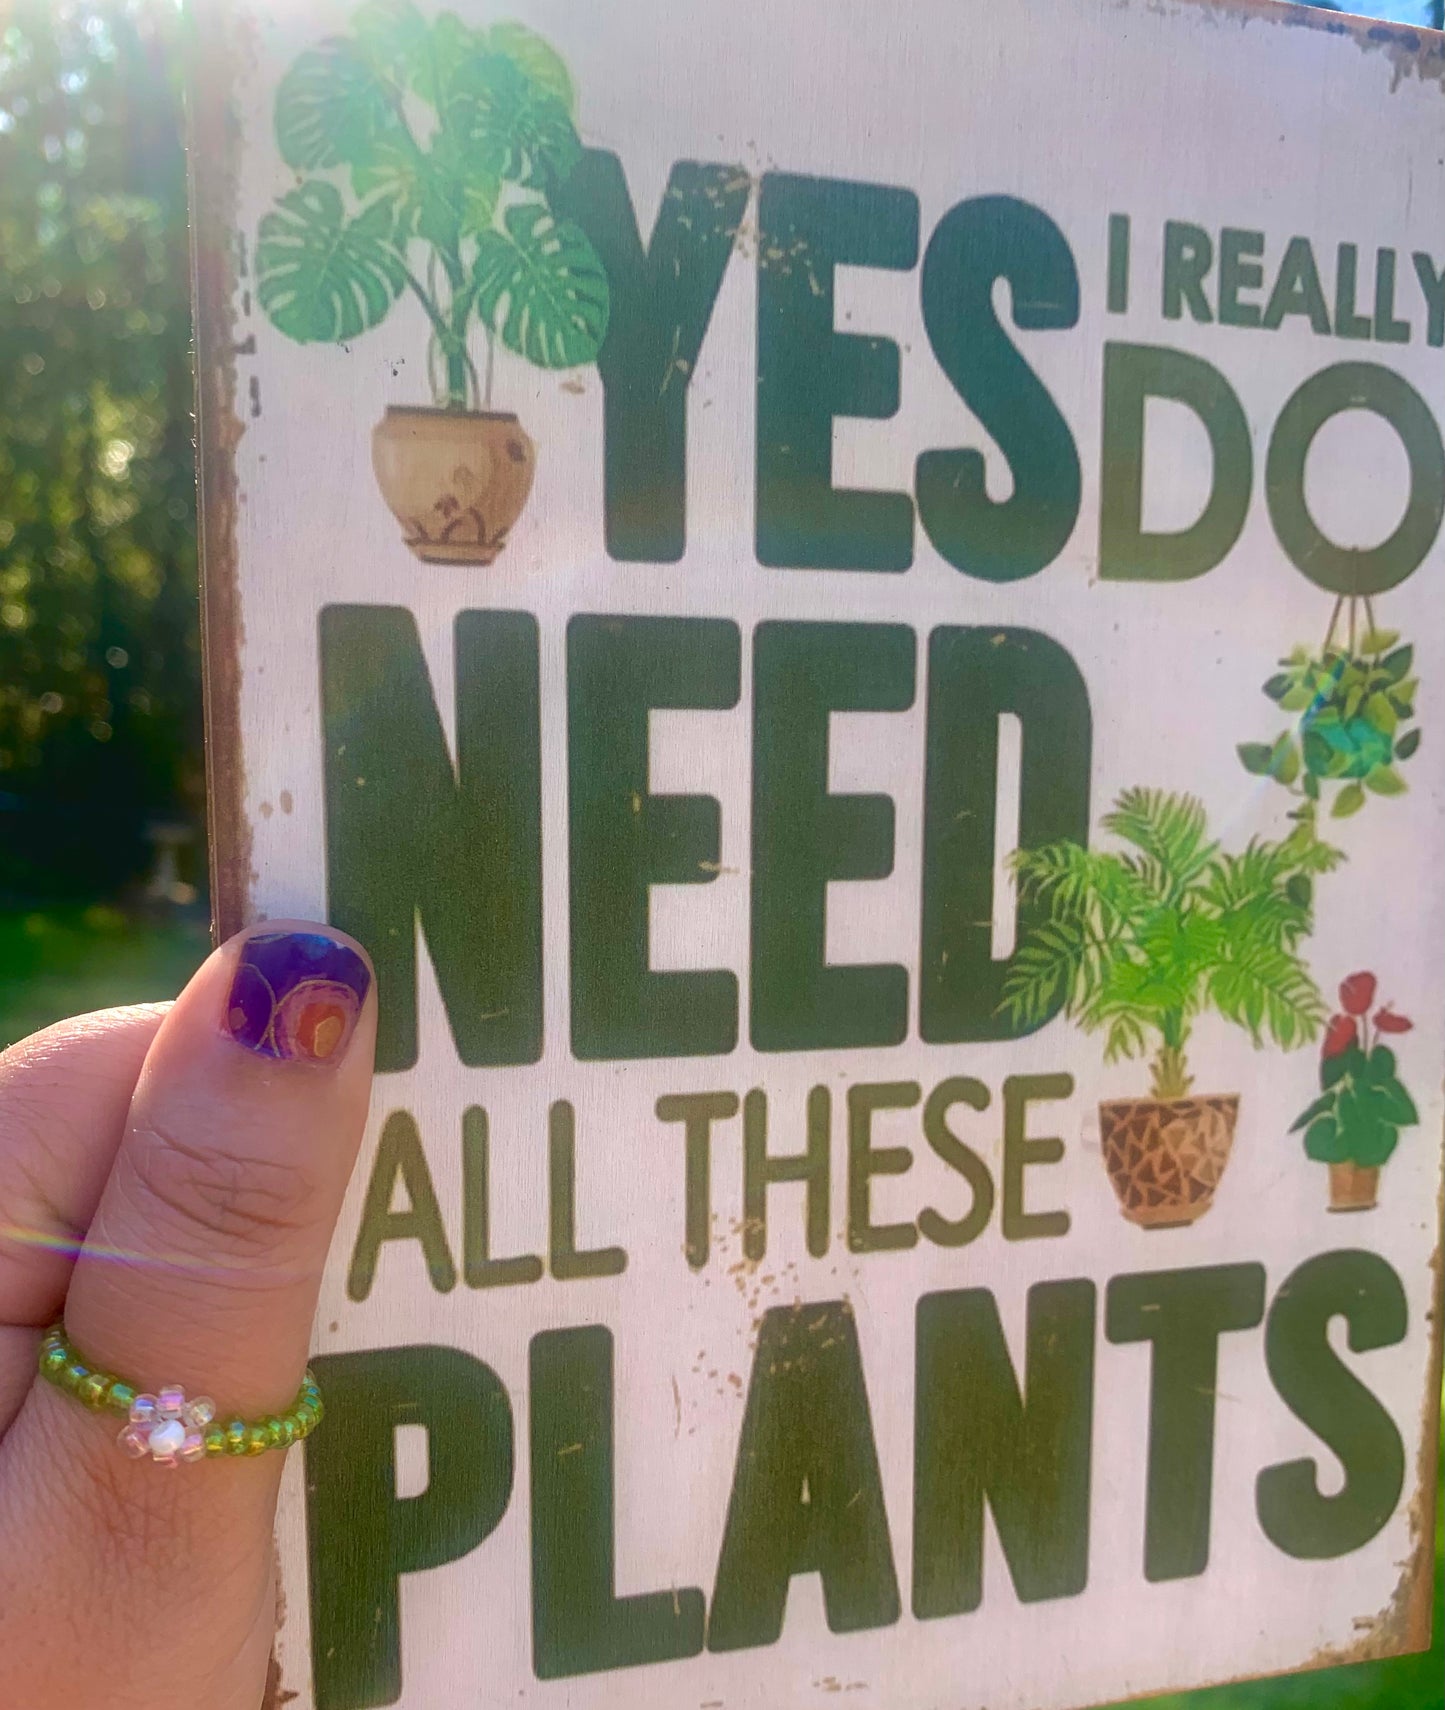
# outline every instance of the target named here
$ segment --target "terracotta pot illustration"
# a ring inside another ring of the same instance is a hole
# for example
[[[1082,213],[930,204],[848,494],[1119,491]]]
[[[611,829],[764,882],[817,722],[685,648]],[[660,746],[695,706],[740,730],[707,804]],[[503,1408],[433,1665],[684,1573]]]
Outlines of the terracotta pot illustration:
[[[1329,1165],[1330,1187],[1330,1199],[1329,1210],[1333,1212],[1353,1212],[1373,1209],[1376,1205],[1380,1171],[1378,1167],[1360,1166],[1348,1161]]]
[[[489,565],[498,557],[529,496],[535,470],[535,447],[514,414],[480,413],[416,407],[390,407],[373,432],[373,467],[382,493],[414,554],[428,562]]]
[[[1208,1210],[1232,1149],[1239,1107],[1238,1095],[1112,1101],[1099,1105],[1104,1162],[1126,1218],[1145,1228],[1168,1228],[1191,1224]]]

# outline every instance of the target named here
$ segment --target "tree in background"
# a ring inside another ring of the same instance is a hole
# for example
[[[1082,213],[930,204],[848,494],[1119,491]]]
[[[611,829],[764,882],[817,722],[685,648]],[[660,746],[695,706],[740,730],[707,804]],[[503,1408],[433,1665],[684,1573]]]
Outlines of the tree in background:
[[[108,894],[135,877],[149,862],[146,826],[157,819],[197,819],[202,799],[185,174],[178,69],[179,10],[165,0],[14,0],[0,34],[0,895]]]

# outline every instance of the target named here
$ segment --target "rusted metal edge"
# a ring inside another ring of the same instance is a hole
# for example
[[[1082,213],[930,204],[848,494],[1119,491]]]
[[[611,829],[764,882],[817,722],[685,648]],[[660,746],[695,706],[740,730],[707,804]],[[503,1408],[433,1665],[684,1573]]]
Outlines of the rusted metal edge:
[[[1445,92],[1445,32],[1346,12],[1335,12],[1288,0],[1167,0],[1168,5],[1218,16],[1230,16],[1242,26],[1256,20],[1285,28],[1299,28],[1351,40],[1363,52],[1382,52],[1391,60],[1394,71],[1393,90],[1407,74],[1436,83]],[[1116,6],[1124,11],[1139,3],[1150,12],[1166,11],[1166,0],[1116,0]]]
[[[286,1688],[283,1680],[279,1656],[274,1646],[269,1660],[263,1700],[259,1710],[282,1710],[300,1697],[298,1692]],[[286,1615],[286,1601],[281,1573],[281,1558],[279,1548],[275,1552],[276,1628],[278,1634],[285,1625]]]
[[[250,914],[252,867],[250,828],[245,816],[245,765],[240,725],[241,653],[244,634],[239,589],[235,453],[245,428],[237,408],[235,310],[239,279],[238,196],[239,129],[231,100],[250,58],[227,0],[190,0],[185,9],[185,100],[192,292],[203,686],[212,931],[218,942],[241,928]],[[285,1689],[273,1647],[261,1710],[278,1710],[299,1695]],[[285,1600],[278,1552],[275,1574],[277,1631],[284,1621]]]
[[[220,0],[194,0],[187,8],[186,103],[197,424],[196,440],[205,738],[213,931],[219,940],[238,930],[249,914],[252,842],[244,813],[244,763],[240,726],[240,659],[243,636],[236,534],[238,499],[234,458],[244,427],[236,408],[236,356],[233,320],[238,266],[236,229],[238,137],[232,98],[242,48],[228,7]]]
[[[1359,1637],[1347,1645],[1322,1649],[1302,1667],[1325,1668],[1425,1651],[1431,1649],[1435,1577],[1436,1508],[1439,1501],[1438,1466],[1441,1420],[1442,1384],[1445,1380],[1445,1182],[1443,1178],[1437,1193],[1436,1243],[1431,1260],[1430,1349],[1425,1397],[1421,1408],[1416,1466],[1417,1490],[1410,1508],[1411,1550],[1391,1600],[1374,1615],[1358,1620]]]
[[[1441,1181],[1437,1207],[1437,1243],[1433,1259],[1432,1356],[1430,1364],[1430,1386],[1422,1422],[1425,1437],[1422,1446],[1420,1511],[1416,1517],[1419,1556],[1416,1605],[1411,1610],[1412,1623],[1409,1650],[1429,1649],[1432,1643],[1433,1593],[1435,1566],[1434,1549],[1441,1498],[1437,1460],[1442,1424],[1442,1410],[1445,1406],[1445,1178]]]

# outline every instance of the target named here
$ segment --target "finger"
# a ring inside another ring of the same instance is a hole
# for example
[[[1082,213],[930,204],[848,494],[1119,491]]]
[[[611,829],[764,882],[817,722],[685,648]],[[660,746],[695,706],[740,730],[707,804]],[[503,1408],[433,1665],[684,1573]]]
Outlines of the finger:
[[[72,1279],[64,1317],[71,1338],[95,1366],[151,1391],[170,1384],[217,1399],[220,1421],[285,1413],[301,1385],[321,1269],[363,1131],[376,1021],[369,966],[350,940],[315,927],[269,922],[266,928],[222,948],[205,964],[161,1024],[145,1060],[120,1146]],[[125,1650],[138,1682],[163,1678],[208,1703],[245,1703],[246,1679],[263,1677],[271,1636],[271,1528],[282,1455],[217,1459],[173,1472],[126,1458],[115,1442],[119,1419],[87,1411],[42,1380],[32,1391],[0,1453],[0,1472],[14,1489],[42,1490],[43,1529],[31,1507],[9,1523],[26,1534],[27,1591],[52,1593],[76,1607],[74,1539],[86,1540],[110,1615],[106,1641]],[[217,1568],[228,1582],[217,1600]]]
[[[0,1324],[44,1326],[52,1321],[64,1299],[73,1264],[113,1163],[142,1065],[168,1005],[149,1005],[105,1011],[64,1022],[22,1041],[0,1055]]]
[[[57,1024],[0,1053],[0,1436],[9,1425],[33,1375],[39,1334],[61,1311],[75,1259],[113,1163],[144,1057],[168,1005],[143,1005],[96,1013]]]
[[[277,923],[224,948],[205,965],[158,1030],[136,1088],[128,1125],[73,1277],[66,1310],[67,1327],[77,1344],[144,1378],[172,1377],[183,1386],[216,1385],[238,1411],[273,1411],[291,1400],[304,1367],[320,1274],[360,1141],[369,1098],[375,1019],[369,965],[357,947],[336,933]]]

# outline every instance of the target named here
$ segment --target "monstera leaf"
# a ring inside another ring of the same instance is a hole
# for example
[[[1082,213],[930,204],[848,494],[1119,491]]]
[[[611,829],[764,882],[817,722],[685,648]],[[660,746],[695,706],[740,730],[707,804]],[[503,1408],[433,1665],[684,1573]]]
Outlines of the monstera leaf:
[[[606,335],[610,303],[608,282],[600,260],[582,230],[570,222],[556,220],[543,203],[523,203],[509,209],[504,218],[505,232],[493,230],[480,234],[474,272],[479,313],[510,348],[537,366],[556,369],[593,362]]]
[[[366,167],[374,161],[380,148],[399,147],[408,136],[397,106],[396,92],[347,38],[333,38],[301,54],[283,77],[276,97],[275,126],[279,148],[286,163],[298,171],[341,166]]]
[[[352,25],[358,49],[378,74],[400,86],[413,88],[426,99],[433,98],[428,83],[434,60],[433,30],[411,0],[367,0],[352,14]]]
[[[610,298],[604,267],[581,228],[554,216],[546,199],[581,159],[573,84],[564,62],[542,37],[517,22],[474,28],[449,11],[430,19],[413,0],[362,0],[352,16],[353,35],[329,38],[298,56],[276,93],[275,124],[281,155],[294,170],[335,176],[308,180],[281,196],[260,226],[258,256],[260,306],[283,334],[300,342],[343,341],[377,324],[408,285],[417,292],[450,351],[462,350],[473,313],[509,348],[539,367],[568,368],[594,360],[607,331]],[[462,407],[453,375],[447,381],[447,406]]]
[[[286,194],[261,222],[257,254],[258,288],[262,309],[282,333],[298,342],[340,342],[357,336],[382,320],[405,285],[405,268],[394,246],[395,213],[387,203],[377,200],[348,222],[339,193],[331,184],[314,180]]]
[[[353,180],[358,196],[369,197],[374,193],[390,202],[394,210],[399,242],[419,236],[445,254],[457,256],[462,239],[492,228],[503,182],[494,164],[463,156],[445,133],[438,135],[430,150],[381,150],[369,167],[354,169]]]
[[[358,48],[381,77],[413,93],[440,112],[450,99],[451,84],[457,74],[486,53],[484,35],[467,27],[453,13],[444,13],[431,25],[410,0],[367,0],[352,17]]]
[[[447,97],[438,110],[444,127],[483,171],[529,187],[566,179],[581,157],[581,146],[566,105],[542,87],[507,54],[494,53],[480,56],[455,69],[448,81]]]
[[[455,221],[448,225],[444,210],[456,200],[451,183],[436,170],[435,163],[407,137],[379,139],[365,163],[352,166],[352,185],[357,197],[366,200],[377,194],[391,204],[398,233],[404,238],[422,231],[435,243],[445,244],[448,230],[455,240]]]
[[[559,101],[570,117],[575,117],[576,99],[571,77],[562,59],[543,38],[520,23],[506,20],[493,26],[486,36],[487,46],[495,53],[505,56],[539,88]]]

